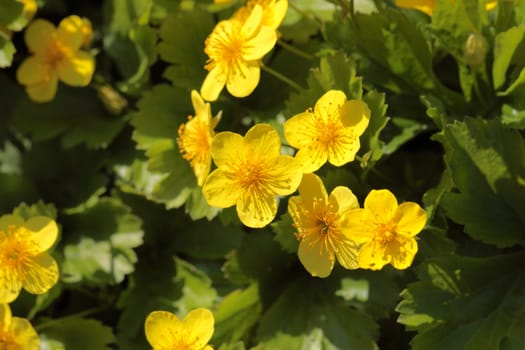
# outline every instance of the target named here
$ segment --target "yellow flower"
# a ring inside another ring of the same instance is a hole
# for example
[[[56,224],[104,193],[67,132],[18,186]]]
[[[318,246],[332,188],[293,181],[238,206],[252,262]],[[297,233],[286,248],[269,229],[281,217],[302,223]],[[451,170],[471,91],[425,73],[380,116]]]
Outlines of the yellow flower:
[[[203,194],[209,204],[216,207],[225,208],[236,205],[237,213],[242,223],[247,226],[256,228],[263,227],[272,221],[277,211],[277,195],[288,195],[294,192],[299,185],[302,175],[300,166],[293,157],[280,154],[281,143],[277,131],[267,124],[257,124],[249,130],[244,138],[240,135],[232,132],[222,132],[217,134],[212,141],[211,150],[212,157],[217,167],[208,177],[203,186]]]
[[[244,97],[250,95],[258,84],[260,77],[260,59],[273,48],[277,39],[276,31],[271,27],[262,25],[263,11],[261,5],[256,5],[245,22],[233,19],[219,22],[205,41],[205,52],[209,57],[205,67],[209,72],[201,87],[201,94],[204,99],[210,101],[215,101],[224,87],[235,97]]]
[[[296,236],[300,241],[298,252],[299,259],[305,268],[312,276],[327,277],[332,271],[336,257],[340,264],[347,269],[358,269],[357,252],[357,244],[349,238],[349,232],[342,224],[343,217],[351,210],[359,207],[357,199],[349,188],[341,186],[337,187],[328,195],[321,179],[316,174],[304,174],[299,189],[300,196],[291,197],[288,204],[288,210],[294,222],[294,226],[297,230]]]
[[[79,49],[84,41],[83,20],[77,16],[69,16],[62,20],[57,29],[51,22],[41,19],[34,20],[25,31],[25,40],[29,50],[33,55],[22,62],[17,72],[17,80],[25,87],[30,98],[36,102],[46,102],[52,100],[55,96],[59,79],[70,86],[87,86],[91,80],[94,71],[95,63],[92,55]]]
[[[434,10],[436,5],[436,0],[396,0],[396,6],[404,8],[411,8],[419,10],[425,13],[430,16],[432,16]],[[487,0],[485,7],[487,11],[494,9],[497,5],[497,0]],[[455,1],[451,0],[451,4]]]
[[[82,26],[81,31],[82,29],[83,38],[81,46],[84,47],[89,47],[91,44],[93,37],[93,30],[91,22],[88,18],[82,18]]]
[[[16,299],[22,288],[33,294],[41,294],[46,292],[57,283],[59,274],[56,262],[46,251],[55,243],[58,235],[58,227],[54,220],[43,216],[36,216],[26,221],[17,215],[5,215],[0,217],[0,303],[9,303]]]
[[[359,100],[347,100],[345,95],[342,91],[330,90],[321,97],[316,103],[313,111],[310,109],[305,112],[295,115],[284,123],[284,134],[290,145],[298,149],[296,157],[302,165],[304,174],[316,171],[327,161],[336,166],[341,166],[353,160],[360,147],[359,136],[362,135],[368,125],[370,117],[370,111],[367,105]]]
[[[28,320],[23,318],[13,317],[9,305],[5,304],[0,304],[0,349],[5,350],[39,350],[40,346],[40,340],[38,335]]]
[[[195,111],[195,117],[190,116],[185,124],[181,124],[178,131],[179,137],[177,140],[179,148],[184,158],[189,161],[197,179],[197,184],[201,187],[209,173],[211,165],[211,157],[210,148],[213,137],[215,134],[214,129],[220,119],[220,114],[212,119],[210,104],[204,101],[197,91],[193,90],[191,93],[192,104]]]
[[[280,25],[284,18],[286,14],[288,6],[288,0],[251,0],[245,5],[247,6],[242,7],[234,14],[234,18],[244,22],[251,12],[256,5],[260,5],[262,7],[263,11],[262,25],[269,26],[276,30]]]
[[[345,218],[343,223],[351,233],[351,238],[359,244],[363,244],[359,250],[359,267],[368,269],[377,270],[390,263],[395,269],[405,269],[410,266],[418,249],[417,243],[414,237],[422,230],[425,225],[427,217],[426,212],[415,202],[405,202],[398,206],[396,197],[389,191],[384,189],[382,190],[372,190],[365,199],[364,208],[351,211]]]
[[[202,308],[193,309],[181,322],[174,314],[164,311],[155,311],[149,314],[145,322],[145,332],[147,340],[154,350],[166,350],[170,349],[177,350],[212,350],[212,346],[206,345],[213,335],[214,329],[214,319],[213,315],[209,310]]]
[[[33,18],[36,13],[38,8],[37,1],[35,0],[17,0],[17,2],[22,3],[24,6],[23,13],[24,11],[24,17],[25,17],[27,21],[29,21]]]

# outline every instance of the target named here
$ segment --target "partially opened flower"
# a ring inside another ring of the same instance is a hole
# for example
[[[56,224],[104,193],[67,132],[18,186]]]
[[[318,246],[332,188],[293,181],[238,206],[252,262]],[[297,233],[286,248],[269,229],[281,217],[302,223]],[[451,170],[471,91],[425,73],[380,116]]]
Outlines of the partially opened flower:
[[[209,72],[201,87],[201,94],[204,99],[210,101],[215,101],[224,87],[235,97],[244,97],[250,95],[258,84],[260,77],[260,59],[272,49],[278,39],[275,31],[271,26],[262,25],[263,15],[263,8],[257,4],[245,21],[233,19],[220,21],[205,41],[205,52],[209,57],[205,67]]]
[[[80,49],[85,40],[85,24],[80,17],[73,15],[63,19],[57,28],[49,21],[42,19],[38,19],[32,22],[25,31],[25,40],[29,50],[33,55],[22,62],[17,72],[17,81],[25,86],[29,97],[36,102],[47,102],[53,99],[56,93],[59,80],[71,86],[86,86],[90,83],[94,70],[95,64],[93,56],[89,53]]]
[[[216,207],[225,208],[236,205],[237,213],[242,223],[247,226],[256,228],[265,226],[271,222],[277,213],[277,196],[289,195],[295,191],[299,185],[302,175],[300,166],[293,157],[280,154],[281,144],[279,136],[276,130],[268,124],[257,124],[248,131],[245,137],[232,132],[222,132],[217,134],[212,141],[211,150],[212,157],[217,167],[208,177],[203,186],[203,194],[209,204]]]
[[[198,308],[187,314],[185,318],[181,321],[174,314],[164,311],[155,311],[149,314],[145,322],[145,332],[148,343],[156,350],[212,350],[211,346],[207,345],[213,334],[214,330],[214,319],[213,315],[209,310],[202,308]]]
[[[177,140],[179,148],[184,158],[189,161],[197,179],[198,186],[201,186],[209,173],[211,165],[211,154],[210,150],[212,139],[215,134],[214,129],[220,119],[220,115],[212,117],[210,104],[204,101],[197,91],[193,90],[191,93],[192,104],[195,111],[195,117],[190,116],[188,122],[180,125],[178,132],[179,136]]]
[[[436,0],[396,0],[396,6],[404,8],[411,8],[416,9],[425,13],[431,17],[436,6]],[[485,7],[487,11],[494,9],[497,5],[497,0],[487,0]],[[453,4],[454,0],[450,0],[451,4]]]
[[[0,304],[0,349],[5,350],[40,350],[40,338],[30,323],[27,319],[12,316],[11,310],[8,304]]]
[[[315,105],[314,109],[295,115],[284,123],[284,130],[285,136],[290,145],[298,149],[296,156],[303,168],[303,173],[309,173],[317,170],[328,161],[331,165],[341,166],[354,160],[356,154],[360,147],[359,136],[363,134],[368,125],[370,117],[370,111],[365,102],[358,100],[347,100],[344,92],[337,90],[330,90],[321,97]]]
[[[234,18],[242,21],[246,20],[253,9],[256,5],[260,5],[263,10],[262,25],[266,25],[271,27],[276,30],[280,25],[284,18],[286,14],[288,6],[288,0],[250,0],[246,5],[242,7],[234,14]]]
[[[359,207],[357,199],[350,189],[339,185],[328,195],[321,179],[316,174],[304,174],[299,189],[299,196],[290,197],[288,204],[288,210],[293,220],[293,224],[297,231],[296,236],[300,241],[298,252],[299,259],[307,271],[313,276],[326,277],[331,273],[336,258],[345,269],[358,269],[357,257],[358,247],[356,243],[350,239],[346,227],[342,224],[342,220],[349,211]]]
[[[32,294],[41,294],[46,292],[57,283],[59,274],[56,262],[46,251],[50,249],[57,239],[58,233],[58,227],[54,220],[43,216],[33,217],[26,221],[17,215],[5,215],[0,217],[0,303],[9,303],[16,299],[22,288]]]
[[[405,202],[399,205],[396,198],[389,190],[372,190],[365,199],[364,208],[352,211],[346,216],[343,224],[351,233],[351,238],[359,244],[362,244],[359,251],[359,267],[374,270],[382,269],[386,264],[390,264],[397,269],[405,269],[411,265],[419,246],[414,237],[422,230],[425,225],[427,217],[426,212],[415,202]]]

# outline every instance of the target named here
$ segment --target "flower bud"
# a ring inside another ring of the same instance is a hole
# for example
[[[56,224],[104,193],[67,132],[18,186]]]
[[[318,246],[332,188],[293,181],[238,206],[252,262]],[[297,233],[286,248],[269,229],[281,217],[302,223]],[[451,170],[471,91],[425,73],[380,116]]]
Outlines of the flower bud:
[[[478,33],[471,33],[467,39],[465,46],[464,53],[465,61],[468,65],[472,67],[476,67],[484,63],[488,50],[489,46],[484,36]]]

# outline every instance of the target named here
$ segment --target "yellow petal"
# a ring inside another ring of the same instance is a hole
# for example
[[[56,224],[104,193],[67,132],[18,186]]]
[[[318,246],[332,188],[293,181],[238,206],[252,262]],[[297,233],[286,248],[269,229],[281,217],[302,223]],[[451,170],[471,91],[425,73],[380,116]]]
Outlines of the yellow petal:
[[[229,166],[238,162],[242,155],[243,140],[242,136],[236,133],[230,132],[221,132],[216,134],[212,141],[211,146],[211,154],[214,161],[218,168],[225,169],[234,170]]]
[[[18,296],[22,287],[22,284],[18,276],[14,276],[10,273],[4,269],[0,269],[0,304],[6,303],[10,303],[15,300]]]
[[[16,73],[17,80],[20,84],[25,85],[30,85],[37,84],[41,82],[46,80],[52,73],[52,67],[48,64],[39,56],[31,56],[23,61],[19,67]]]
[[[35,102],[41,103],[46,102],[53,100],[56,94],[58,85],[58,77],[56,72],[52,71],[46,80],[33,84],[29,86],[26,86],[26,90],[31,100]]]
[[[346,127],[351,127],[353,134],[357,137],[363,134],[367,127],[369,123],[371,113],[369,108],[367,104],[362,101],[358,100],[350,100],[345,102],[340,111],[340,115],[342,124]]]
[[[47,253],[42,253],[32,258],[31,262],[27,265],[22,277],[22,285],[25,290],[32,294],[42,294],[46,292],[57,283],[59,275],[58,268],[55,260]]]
[[[241,194],[241,196],[237,203],[237,213],[241,222],[248,227],[259,228],[266,226],[274,219],[277,212],[277,201],[272,193],[267,193],[254,190],[244,190]]]
[[[402,270],[410,267],[416,254],[418,250],[417,242],[411,237],[404,237],[398,236],[396,240],[392,241],[387,248],[387,253],[391,258],[391,263],[394,268]]]
[[[10,324],[12,319],[12,315],[11,310],[8,304],[6,303],[0,303],[0,331],[3,330],[7,330]]]
[[[377,228],[374,224],[374,217],[372,211],[365,209],[354,209],[347,212],[341,219],[341,229],[345,236],[359,244],[371,241],[376,235]]]
[[[314,112],[316,116],[320,117],[323,121],[327,121],[329,118],[338,117],[340,113],[341,106],[345,105],[346,99],[345,93],[339,90],[329,90],[317,101],[314,108]]]
[[[23,218],[17,215],[8,214],[6,215],[2,215],[0,218],[0,231],[1,231],[7,232],[9,225],[13,225],[18,227],[23,226],[24,222],[25,222]]]
[[[182,327],[181,321],[172,313],[164,311],[153,311],[147,316],[145,323],[145,332],[148,343],[155,349],[168,349],[173,347],[173,335],[181,335]]]
[[[312,143],[313,138],[315,138],[316,134],[316,128],[315,117],[313,113],[307,111],[307,112],[300,113],[287,120],[284,124],[284,134],[286,139],[290,145],[296,148],[300,149],[307,146],[308,144]]]
[[[427,216],[426,212],[416,203],[412,202],[404,202],[398,207],[394,217],[394,221],[397,222],[396,228],[396,232],[408,236],[414,236],[418,234],[423,228],[426,224]]]
[[[13,317],[12,320],[10,330],[11,335],[13,336],[16,342],[20,347],[20,349],[27,350],[40,350],[40,339],[37,333],[28,320],[21,318],[17,317]]]
[[[328,148],[328,153],[327,158],[330,164],[337,166],[342,166],[354,160],[355,156],[358,151],[360,147],[360,142],[358,137],[356,137],[352,130],[348,130],[350,128],[344,128],[349,132],[347,133],[348,137],[344,140],[341,140],[337,143]]]
[[[227,89],[230,94],[236,97],[245,97],[249,95],[254,91],[258,84],[260,77],[260,67],[258,61],[251,61],[247,62],[240,62],[238,67],[232,70],[229,75],[226,84]]]
[[[299,259],[305,268],[312,276],[317,277],[324,278],[329,276],[333,268],[335,260],[334,256],[329,253],[327,249],[323,246],[322,239],[315,241],[303,239],[300,243],[298,251],[298,255]]]
[[[432,16],[433,11],[435,7],[435,0],[396,0],[396,4],[398,7],[407,8],[411,8],[419,10],[425,13],[430,16]]]
[[[360,267],[365,269],[378,270],[383,268],[386,264],[390,263],[391,256],[387,255],[384,246],[375,241],[370,242],[365,244],[360,248],[358,258]]]
[[[335,253],[337,259],[342,266],[347,269],[355,269],[359,268],[359,263],[358,258],[359,252],[357,243],[352,241],[347,238],[340,237],[337,241],[337,249]]]
[[[269,124],[256,124],[247,131],[243,141],[243,151],[246,157],[254,157],[259,158],[276,157],[280,154],[281,144],[279,135],[275,129]]]
[[[248,41],[242,51],[242,58],[247,61],[255,60],[259,60],[274,47],[277,41],[277,36],[276,31],[272,28],[268,26],[262,26],[256,36],[252,39]]]
[[[84,22],[80,17],[75,15],[71,15],[63,19],[59,24],[57,32],[57,37],[60,41],[62,43],[70,49],[74,51],[80,48],[84,39]]]
[[[213,334],[214,330],[214,319],[213,315],[209,310],[202,308],[198,308],[192,311],[183,319],[183,326],[185,330],[185,340],[188,344],[192,344],[193,348],[197,349],[201,349],[207,345]]]
[[[300,163],[290,156],[282,155],[272,160],[266,173],[267,177],[267,184],[272,192],[278,195],[282,195],[283,196],[288,195],[296,191],[301,181],[303,175]]]
[[[233,181],[231,174],[216,168],[208,177],[207,177],[202,188],[203,195],[209,205],[220,208],[227,208],[236,204],[241,195],[241,188],[237,183]]]
[[[303,173],[311,173],[316,171],[323,166],[326,162],[328,157],[326,152],[320,147],[316,144],[311,144],[299,150],[295,156],[297,160],[301,165]]]
[[[207,114],[207,112],[210,108],[210,106],[208,102],[207,104],[196,90],[192,90],[191,93],[191,97],[192,103],[195,113],[196,116],[203,114]]]
[[[357,198],[349,188],[342,186],[338,186],[331,191],[328,201],[337,208],[338,213],[342,214],[352,209],[359,208],[359,204]]]
[[[37,19],[32,21],[25,31],[25,41],[29,51],[38,54],[43,54],[47,49],[55,38],[54,37],[56,29],[54,25],[50,22],[46,20],[42,19]]]
[[[250,15],[246,20],[243,25],[240,34],[239,32],[240,37],[249,38],[255,35],[260,28],[263,14],[263,8],[258,4],[254,6],[254,7]]]
[[[37,216],[29,219],[24,225],[27,229],[33,232],[34,236],[39,248],[39,252],[43,252],[48,250],[56,242],[58,235],[58,227],[56,223],[53,219],[43,216]]]
[[[328,197],[325,187],[320,177],[312,173],[307,173],[303,175],[299,188],[300,197],[303,205],[309,210],[313,210],[313,205],[314,201],[322,201],[322,203],[326,204]]]
[[[82,51],[78,51],[73,56],[65,58],[57,64],[57,70],[60,80],[71,86],[87,86],[90,82],[94,72],[95,66],[94,59],[91,54]]]
[[[372,190],[368,195],[365,200],[364,205],[365,208],[370,210],[381,222],[386,223],[392,219],[398,207],[397,199],[395,197],[389,190],[384,189],[380,190]]]
[[[286,14],[288,7],[288,0],[277,0],[274,4],[272,8],[272,17],[273,17],[271,22],[273,29],[277,29],[283,20]]]
[[[211,167],[211,155],[200,161],[192,161],[191,164],[192,167],[197,181],[198,186],[202,186],[208,175]]]
[[[497,5],[498,1],[496,0],[487,0],[486,5],[486,11],[489,11],[494,9]]]
[[[219,65],[217,65],[208,73],[200,89],[200,93],[203,98],[208,101],[215,101],[224,87],[226,83],[227,78],[227,74],[223,67]]]

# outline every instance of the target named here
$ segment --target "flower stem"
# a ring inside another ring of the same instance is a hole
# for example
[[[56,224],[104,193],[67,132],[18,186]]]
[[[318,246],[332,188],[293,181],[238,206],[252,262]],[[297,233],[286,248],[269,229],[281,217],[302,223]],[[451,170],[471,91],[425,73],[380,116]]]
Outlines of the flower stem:
[[[315,60],[315,56],[314,56],[295,47],[291,45],[280,39],[278,41],[278,45],[282,47],[284,49],[294,54],[299,57],[312,61]]]
[[[304,89],[299,85],[287,77],[273,69],[261,63],[261,69],[266,72],[290,86],[298,91],[303,91]]]
[[[62,317],[56,319],[52,319],[35,326],[35,330],[40,331],[43,329],[47,328],[56,324],[61,323],[69,319],[75,318],[79,318],[99,312],[107,309],[108,308],[107,304],[102,306],[98,306],[72,314]]]

